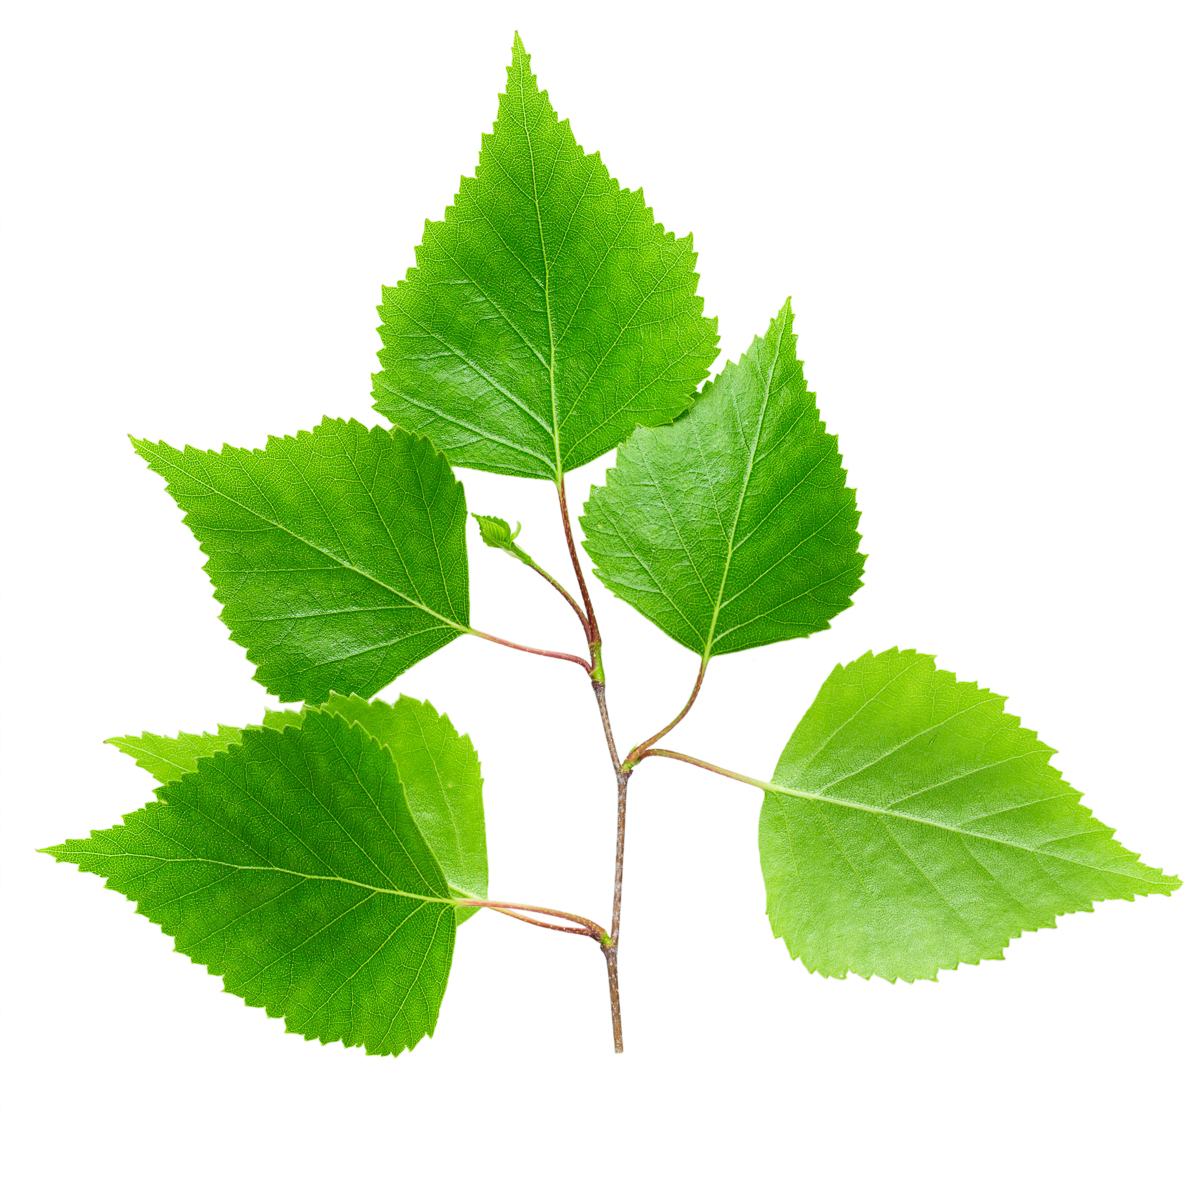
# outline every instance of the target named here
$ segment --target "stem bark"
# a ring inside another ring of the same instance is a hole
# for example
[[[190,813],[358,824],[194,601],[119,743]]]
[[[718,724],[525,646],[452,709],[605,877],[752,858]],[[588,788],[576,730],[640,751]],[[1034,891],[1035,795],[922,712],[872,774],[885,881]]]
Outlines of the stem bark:
[[[612,929],[609,941],[601,943],[607,967],[613,1035],[614,1051],[619,1054],[623,1052],[623,1039],[618,976],[618,952],[623,880],[627,790],[630,770],[625,767],[617,750],[607,706],[605,681],[600,657],[601,639],[597,621],[575,545],[566,498],[564,478],[560,476],[557,485],[560,513],[570,557],[582,598],[586,616],[585,624],[592,661],[590,675],[617,784],[618,812],[614,880]]]
[[[629,771],[617,769],[618,814],[614,872],[613,905],[610,936],[611,942],[604,950],[608,971],[614,1050],[618,1054],[623,1052],[623,1037],[618,978],[618,954],[622,898],[626,820],[626,805]]]

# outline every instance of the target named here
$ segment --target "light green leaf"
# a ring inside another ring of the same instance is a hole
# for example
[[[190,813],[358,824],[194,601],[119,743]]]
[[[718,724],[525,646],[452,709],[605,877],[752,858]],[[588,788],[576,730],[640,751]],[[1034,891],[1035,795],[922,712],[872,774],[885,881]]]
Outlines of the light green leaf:
[[[392,422],[429,435],[456,464],[507,474],[555,480],[613,448],[638,426],[670,420],[686,407],[716,354],[716,321],[702,317],[691,237],[677,238],[657,224],[641,193],[621,189],[595,153],[586,155],[538,85],[518,36],[493,132],[484,136],[477,174],[462,179],[459,194],[441,222],[427,222],[416,265],[396,287],[383,289],[381,371],[375,378],[376,408]]]
[[[604,583],[673,638],[707,660],[712,656],[808,635],[827,628],[862,583],[854,490],[847,488],[836,437],[825,430],[797,359],[791,307],[787,302],[763,338],[755,339],[747,353],[706,386],[692,409],[669,426],[639,430],[621,449],[603,487],[593,489],[582,519],[587,549]]]
[[[226,447],[219,453],[134,440],[135,449],[164,479],[208,559],[206,566],[232,636],[257,666],[256,680],[281,699],[322,703],[331,691],[372,695],[408,668],[467,631],[469,617],[464,494],[447,461],[424,437],[328,418],[311,432],[270,440],[263,451]]]
[[[519,521],[514,532],[504,519],[492,516],[472,514],[478,525],[481,538],[488,547],[500,549],[527,565],[534,566],[532,558],[516,544],[516,540],[522,526]]]
[[[449,885],[409,811],[391,754],[363,729],[334,714],[310,710],[299,728],[244,730],[242,744],[198,761],[197,770],[162,788],[165,801],[130,814],[117,826],[45,851],[109,880],[106,885],[137,902],[138,910],[175,939],[175,948],[224,978],[226,990],[286,1021],[287,1030],[326,1042],[337,1040],[375,1054],[397,1054],[433,1031],[449,972],[456,931]]]
[[[242,741],[243,728],[218,724],[217,733],[192,734],[181,732],[173,737],[143,732],[140,736],[132,735],[109,738],[105,743],[134,758],[138,766],[150,773],[161,784],[172,782],[195,770],[198,759],[210,756]],[[302,713],[289,710],[267,710],[261,725],[268,728],[281,729],[289,725],[299,725],[304,717]]]
[[[760,851],[772,929],[810,970],[841,978],[847,973],[896,979],[935,978],[937,970],[1003,957],[1003,950],[1020,932],[1054,926],[1056,915],[1091,910],[1095,901],[1174,891],[1180,881],[1146,865],[1119,844],[1048,761],[1054,752],[1004,709],[1004,699],[935,667],[933,656],[893,650],[836,667],[788,742],[765,796],[760,821]]]
[[[438,713],[431,704],[401,695],[393,706],[379,700],[369,703],[357,696],[331,696],[323,708],[360,725],[392,752],[412,815],[456,894],[476,898],[487,898],[488,868],[481,774],[478,758],[468,735],[459,735],[447,716]],[[455,911],[459,924],[480,910],[462,907]]]

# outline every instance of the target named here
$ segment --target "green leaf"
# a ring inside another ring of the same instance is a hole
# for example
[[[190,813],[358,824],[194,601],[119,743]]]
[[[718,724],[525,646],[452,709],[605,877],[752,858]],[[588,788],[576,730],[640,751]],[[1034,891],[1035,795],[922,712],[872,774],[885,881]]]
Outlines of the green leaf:
[[[369,703],[357,696],[332,696],[322,708],[360,725],[392,752],[411,812],[455,893],[472,898],[487,897],[488,869],[481,772],[478,758],[468,735],[459,735],[447,716],[438,713],[431,704],[401,695],[393,706],[379,700]],[[474,907],[455,910],[459,924],[480,911]]]
[[[520,532],[521,526],[519,521],[515,531],[511,529],[506,521],[498,517],[475,514],[471,514],[478,524],[481,538],[488,547],[500,549],[527,565],[534,565],[531,557],[515,543]]]
[[[396,287],[383,289],[380,363],[373,393],[378,411],[397,424],[427,434],[457,464],[507,474],[554,480],[612,449],[636,428],[670,420],[686,407],[716,354],[716,321],[702,317],[691,237],[677,238],[657,224],[641,193],[621,189],[595,153],[586,155],[537,84],[518,36],[493,133],[484,135],[476,176],[464,179],[442,222],[427,222],[414,267]]]
[[[439,714],[430,704],[402,695],[394,704],[332,694],[319,710],[336,713],[352,724],[356,722],[391,751],[412,815],[456,894],[474,898],[486,898],[488,873],[481,773],[478,758],[469,737],[457,733],[447,716]],[[107,743],[130,755],[161,784],[172,782],[197,769],[197,760],[241,744],[245,729],[219,724],[217,733],[127,736],[109,739]],[[307,707],[304,712],[267,710],[261,726],[273,729],[302,725]],[[479,909],[465,908],[455,910],[459,924],[472,917]]]
[[[232,637],[259,668],[254,678],[280,699],[322,702],[331,691],[372,695],[405,670],[467,631],[469,619],[465,497],[446,459],[424,437],[327,418],[311,432],[270,440],[263,451],[226,447],[219,453],[134,440],[138,453],[163,477],[208,559],[206,566]]]
[[[825,630],[862,583],[854,490],[847,487],[835,436],[826,432],[797,360],[790,301],[743,357],[706,386],[692,409],[669,426],[639,430],[621,449],[603,487],[593,488],[581,522],[587,536],[585,545],[604,583],[678,642],[708,658]]]
[[[241,744],[198,761],[197,770],[162,788],[165,801],[130,814],[118,826],[46,850],[58,859],[104,877],[175,941],[175,948],[224,978],[226,990],[286,1021],[287,1030],[326,1042],[337,1040],[375,1054],[397,1054],[433,1031],[449,972],[456,930],[448,884],[409,810],[392,755],[364,730],[333,714],[309,710],[300,728],[244,730]]]
[[[243,728],[218,724],[217,733],[192,734],[181,732],[173,737],[143,732],[140,736],[132,735],[109,738],[105,743],[134,758],[138,766],[150,773],[160,784],[176,781],[186,773],[196,770],[197,761],[242,742]],[[278,729],[301,723],[304,714],[289,710],[267,710],[262,723],[264,727]]]
[[[893,650],[836,667],[788,742],[765,796],[760,821],[760,852],[772,929],[810,970],[837,977],[935,978],[937,970],[1003,957],[1003,949],[1023,931],[1055,926],[1056,915],[1091,910],[1095,901],[1174,891],[1180,881],[1144,864],[1119,844],[1048,761],[1054,752],[1004,709],[1004,698],[935,668],[933,656]]]

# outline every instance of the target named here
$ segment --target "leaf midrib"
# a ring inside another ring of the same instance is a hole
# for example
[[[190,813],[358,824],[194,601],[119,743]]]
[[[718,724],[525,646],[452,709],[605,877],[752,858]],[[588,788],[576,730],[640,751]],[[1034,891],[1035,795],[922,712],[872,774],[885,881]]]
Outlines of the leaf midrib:
[[[262,866],[230,863],[223,860],[201,857],[170,858],[154,855],[130,852],[106,853],[95,851],[86,851],[87,857],[109,859],[143,859],[163,863],[202,863],[227,867],[234,870],[272,872],[300,878],[308,881],[344,883],[372,892],[452,906],[457,902],[452,898],[430,896],[389,888],[384,888],[336,875],[316,875],[271,865]],[[470,898],[470,893],[462,893]]]
[[[525,135],[530,159],[531,181],[533,189],[532,201],[538,221],[539,239],[542,254],[545,280],[543,288],[550,357],[548,372],[551,407],[551,431],[554,443],[555,461],[555,483],[560,486],[563,476],[557,409],[556,374],[556,344],[551,307],[551,272],[546,247],[540,202],[538,196],[536,164],[527,117],[525,83],[525,74],[523,70],[519,73],[520,85],[522,128]]]
[[[155,761],[181,773],[186,773],[191,768],[146,748],[142,745],[132,752],[119,744],[119,739],[109,739],[109,744],[113,744],[123,753],[134,759],[135,764],[145,770],[150,771],[147,767],[143,766],[143,761]],[[188,755],[185,761],[194,762],[198,756]]]
[[[842,798],[790,788],[771,781],[753,781],[755,785],[766,791],[811,801],[816,801],[869,813],[879,818],[890,817],[986,841],[1065,862],[1071,865],[1144,882],[1141,876],[1118,870],[1108,865],[1100,866],[1022,843],[970,830],[931,819],[888,809],[883,809]],[[1086,836],[1096,831],[1082,830],[1077,834],[1067,836]],[[995,814],[980,814],[983,817]]]
[[[773,379],[783,341],[782,331],[780,329],[763,393],[758,423],[755,431],[754,442],[749,454],[741,491],[728,538],[728,546],[725,564],[714,608],[708,636],[702,655],[702,664],[706,664],[710,658],[715,644],[715,635],[729,572],[736,548],[734,544],[749,482],[753,472]]]

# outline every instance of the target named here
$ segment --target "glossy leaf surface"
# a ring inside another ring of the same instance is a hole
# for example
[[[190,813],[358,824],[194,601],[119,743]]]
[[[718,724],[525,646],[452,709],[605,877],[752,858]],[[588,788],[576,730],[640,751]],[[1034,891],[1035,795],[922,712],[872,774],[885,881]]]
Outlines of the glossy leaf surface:
[[[447,881],[410,814],[391,754],[365,731],[334,714],[309,711],[301,727],[244,730],[241,744],[198,761],[197,770],[162,788],[164,802],[130,814],[117,826],[47,850],[58,859],[107,878],[107,886],[137,902],[138,910],[175,939],[175,948],[224,978],[225,988],[307,1038],[361,1045],[371,1054],[397,1054],[433,1031],[449,972],[456,929]]]
[[[493,132],[484,136],[477,173],[463,178],[454,204],[440,222],[427,222],[414,266],[394,288],[384,288],[380,331],[384,344],[374,390],[377,410],[396,424],[428,435],[457,464],[513,475],[555,480],[613,448],[636,428],[669,420],[685,408],[716,355],[716,321],[702,317],[691,237],[677,238],[657,224],[641,193],[619,188],[595,153],[586,155],[537,83],[518,37]]]
[[[825,630],[861,584],[862,568],[854,491],[847,487],[836,437],[826,431],[797,360],[790,304],[786,304],[762,339],[706,386],[692,409],[670,425],[637,431],[621,449],[603,487],[593,489],[581,522],[587,536],[585,545],[604,584],[675,639],[705,658]]]
[[[1080,803],[1081,797],[1048,762],[1054,752],[1004,709],[1004,698],[935,668],[932,656],[893,650],[836,667],[782,752],[760,819],[760,851],[772,929],[810,970],[843,978],[847,973],[896,979],[935,978],[938,970],[1000,957],[1013,936],[1054,925],[1056,915],[1091,910],[1094,901],[1172,892],[1180,881],[1144,864]]]
[[[323,702],[331,691],[372,695],[410,667],[466,631],[469,617],[464,494],[447,461],[426,439],[406,432],[328,418],[312,431],[270,440],[263,451],[226,447],[219,453],[135,440],[136,451],[163,477],[208,559],[205,566],[232,637],[258,667],[255,679],[284,701]]]

